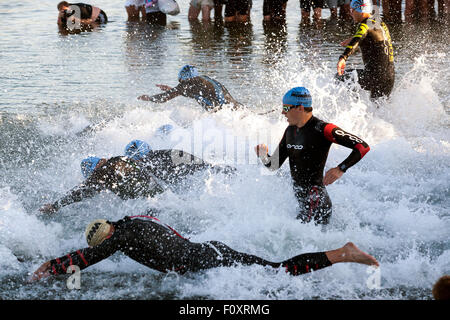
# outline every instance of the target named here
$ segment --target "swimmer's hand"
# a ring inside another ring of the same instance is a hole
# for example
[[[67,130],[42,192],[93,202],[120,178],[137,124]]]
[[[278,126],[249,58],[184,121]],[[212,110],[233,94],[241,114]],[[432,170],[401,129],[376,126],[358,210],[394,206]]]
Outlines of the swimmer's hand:
[[[340,178],[341,178],[344,173],[342,170],[337,167],[336,167],[327,171],[323,179],[323,183],[325,186],[329,185],[333,183]]]
[[[55,213],[59,210],[52,204],[44,204],[39,210],[40,212],[50,214]]]
[[[51,265],[50,261],[47,261],[38,268],[28,280],[28,283],[36,282],[37,281],[44,278],[48,277],[51,275],[50,272]]]
[[[147,95],[142,95],[137,98],[138,100],[149,101],[149,98],[151,98]]]
[[[156,86],[159,88],[164,91],[168,91],[172,89],[170,86],[157,84]]]
[[[264,144],[260,144],[255,147],[255,152],[259,158],[264,158],[268,156],[268,147]]]
[[[346,62],[344,58],[340,58],[337,65],[337,71],[338,75],[343,75],[344,73],[345,68],[346,66]]]

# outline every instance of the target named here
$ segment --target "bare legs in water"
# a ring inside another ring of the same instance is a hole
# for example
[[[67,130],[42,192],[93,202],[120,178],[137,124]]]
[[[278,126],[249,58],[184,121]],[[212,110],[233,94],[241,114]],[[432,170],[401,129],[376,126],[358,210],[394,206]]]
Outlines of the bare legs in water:
[[[325,252],[328,259],[332,264],[344,262],[350,262],[363,264],[370,265],[379,266],[378,262],[375,258],[368,254],[362,251],[355,245],[351,242],[349,242],[342,247],[338,249]]]

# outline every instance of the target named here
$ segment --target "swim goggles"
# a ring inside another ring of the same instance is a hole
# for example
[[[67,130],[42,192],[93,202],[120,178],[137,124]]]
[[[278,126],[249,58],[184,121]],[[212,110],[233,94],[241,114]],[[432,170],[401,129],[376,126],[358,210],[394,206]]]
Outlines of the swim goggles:
[[[299,107],[296,105],[283,105],[283,111],[287,113],[288,112],[293,108]]]

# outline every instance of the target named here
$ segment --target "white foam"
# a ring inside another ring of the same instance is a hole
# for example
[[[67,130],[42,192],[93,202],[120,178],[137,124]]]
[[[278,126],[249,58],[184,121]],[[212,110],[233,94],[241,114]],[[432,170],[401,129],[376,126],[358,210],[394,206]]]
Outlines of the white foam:
[[[82,146],[70,156],[58,158],[59,175],[52,175],[50,166],[42,170],[42,181],[53,181],[53,191],[63,194],[67,189],[80,181],[79,163],[85,151],[100,156],[121,155],[126,144],[133,139],[147,140],[154,149],[175,147],[206,158],[220,141],[228,141],[225,156],[218,151],[209,162],[236,165],[239,173],[231,179],[220,175],[199,175],[193,178],[193,187],[180,194],[168,192],[153,199],[122,201],[113,195],[95,197],[91,200],[64,208],[59,223],[45,223],[24,210],[17,198],[7,189],[0,189],[0,225],[1,231],[0,262],[15,268],[14,253],[29,257],[59,255],[84,245],[80,234],[88,220],[102,216],[109,219],[117,219],[149,206],[164,210],[159,218],[195,241],[219,240],[237,250],[255,254],[269,260],[280,261],[301,253],[336,249],[351,240],[362,249],[374,255],[381,263],[381,290],[370,289],[367,285],[368,275],[366,265],[341,264],[300,277],[291,277],[283,272],[257,266],[221,268],[175,279],[169,276],[162,280],[150,272],[153,284],[164,294],[185,298],[200,296],[216,299],[358,299],[365,296],[374,299],[389,299],[404,298],[399,291],[391,292],[382,289],[390,288],[429,289],[432,282],[444,273],[450,273],[448,197],[450,142],[448,119],[442,103],[434,89],[434,78],[428,74],[420,75],[425,65],[418,61],[411,72],[398,80],[391,98],[378,108],[372,104],[365,93],[354,94],[325,81],[333,71],[326,66],[294,70],[282,64],[272,71],[273,80],[284,85],[264,103],[262,97],[254,97],[255,104],[261,99],[261,110],[268,110],[281,99],[281,93],[290,87],[307,83],[313,96],[315,115],[361,137],[369,143],[371,151],[336,183],[328,187],[334,210],[330,225],[325,228],[311,224],[305,225],[296,220],[297,203],[292,192],[287,162],[275,176],[257,163],[253,148],[258,143],[267,143],[273,153],[287,125],[280,111],[259,116],[253,109],[235,112],[226,109],[213,114],[203,113],[195,103],[176,100],[166,103],[163,107],[135,104],[122,116],[116,117],[89,137],[80,138]],[[100,263],[92,269],[95,277],[108,277],[120,271],[119,278],[124,280],[143,269],[130,260],[116,257],[112,261]],[[326,169],[337,165],[350,153],[349,149],[334,145],[330,151]],[[167,137],[155,136],[155,129],[165,124],[172,124],[175,130]],[[106,297],[118,298],[125,293],[111,289]],[[61,225],[71,222],[74,231],[68,225],[63,236]],[[137,288],[135,294],[145,296],[145,288]]]

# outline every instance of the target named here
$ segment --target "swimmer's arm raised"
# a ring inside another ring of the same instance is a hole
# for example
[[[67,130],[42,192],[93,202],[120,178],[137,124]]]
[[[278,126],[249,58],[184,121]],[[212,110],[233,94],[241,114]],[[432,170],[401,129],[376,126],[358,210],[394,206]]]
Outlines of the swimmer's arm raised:
[[[264,165],[272,171],[279,169],[287,158],[288,157],[286,143],[286,130],[277,148],[271,157],[268,153],[268,148],[265,144],[261,144],[255,147],[255,151],[257,155],[260,159]]]
[[[345,49],[343,54],[339,57],[339,59],[343,59],[346,61],[350,55],[351,55],[356,52],[356,51],[359,47],[360,42],[367,36],[369,29],[369,28],[366,23],[361,23],[356,33],[346,44],[346,49]]]

